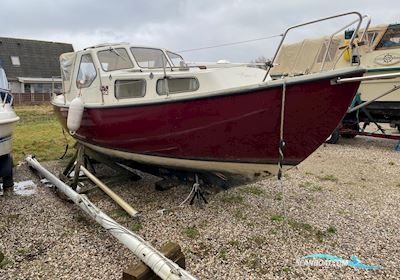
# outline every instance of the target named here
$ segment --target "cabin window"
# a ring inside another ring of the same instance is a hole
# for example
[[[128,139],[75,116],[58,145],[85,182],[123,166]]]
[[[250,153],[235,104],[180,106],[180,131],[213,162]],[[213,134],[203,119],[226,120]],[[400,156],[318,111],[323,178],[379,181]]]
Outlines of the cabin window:
[[[163,52],[159,49],[148,48],[144,48],[132,47],[131,50],[132,53],[139,66],[142,68],[159,68],[168,67],[169,63],[166,57]]]
[[[380,49],[399,48],[400,46],[400,24],[396,24],[398,25],[389,26],[386,32],[377,46],[376,49]]]
[[[76,84],[78,88],[86,88],[90,86],[95,79],[97,75],[97,74],[93,61],[92,56],[89,54],[85,54],[83,55],[82,55],[79,67],[79,69],[77,77]]]
[[[110,48],[110,49],[98,52],[98,56],[101,66],[104,71],[111,71],[125,69],[133,68],[134,67],[132,62],[129,57],[127,52],[126,49],[122,48]]]
[[[183,60],[182,56],[181,56],[178,54],[171,52],[167,51],[167,54],[170,59],[175,67],[184,66],[185,64],[184,60]]]
[[[333,61],[339,48],[340,43],[340,39],[335,39],[334,37],[331,42],[328,53],[327,52],[326,62],[330,62]],[[320,52],[317,59],[317,63],[322,63],[329,43],[329,40],[326,40],[323,44],[321,48]]]
[[[115,83],[115,96],[117,99],[134,98],[144,97],[145,96],[146,88],[146,81],[143,79],[139,80],[117,80]]]
[[[157,82],[157,93],[160,95],[166,95],[168,90],[168,94],[173,94],[186,92],[190,92],[195,91],[199,89],[199,83],[197,79],[195,78],[170,78],[166,79],[159,79]]]

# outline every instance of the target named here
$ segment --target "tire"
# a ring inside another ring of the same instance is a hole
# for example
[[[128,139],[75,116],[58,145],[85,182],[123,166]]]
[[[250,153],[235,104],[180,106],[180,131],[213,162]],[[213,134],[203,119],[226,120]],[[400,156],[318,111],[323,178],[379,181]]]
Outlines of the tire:
[[[327,139],[325,142],[331,144],[336,144],[339,140],[340,136],[339,131],[338,129],[335,129],[332,133]]]

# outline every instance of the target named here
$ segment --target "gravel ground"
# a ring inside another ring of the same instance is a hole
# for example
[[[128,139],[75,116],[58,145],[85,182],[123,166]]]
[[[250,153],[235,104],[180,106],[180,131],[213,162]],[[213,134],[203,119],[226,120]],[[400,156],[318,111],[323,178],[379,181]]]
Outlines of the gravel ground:
[[[289,279],[293,278],[312,279],[400,279],[400,172],[400,152],[394,151],[395,141],[358,137],[352,140],[342,139],[339,145],[323,145],[309,158],[297,167],[287,172],[283,183],[279,184],[274,178],[208,195],[209,204],[202,208],[187,205],[182,208],[177,207],[190,191],[190,186],[181,185],[164,192],[154,191],[154,183],[159,179],[145,174],[142,180],[116,185],[112,188],[143,214],[140,221],[133,221],[99,190],[90,191],[87,196],[100,208],[122,224],[137,232],[158,248],[167,241],[176,241],[182,246],[187,262],[187,270],[200,279]],[[0,200],[0,250],[7,257],[0,266],[0,279],[120,279],[125,268],[138,260],[109,234],[72,204],[59,198],[53,189],[40,184],[26,166],[17,167],[16,182],[34,178],[39,185],[36,194],[31,196],[20,196],[8,191]],[[370,270],[347,267],[312,267],[300,266],[297,262],[302,256],[315,253],[333,254],[348,259],[354,254],[366,265],[381,265],[382,269]],[[61,162],[44,163],[47,168],[58,172],[61,168]],[[159,209],[172,209],[161,215]]]

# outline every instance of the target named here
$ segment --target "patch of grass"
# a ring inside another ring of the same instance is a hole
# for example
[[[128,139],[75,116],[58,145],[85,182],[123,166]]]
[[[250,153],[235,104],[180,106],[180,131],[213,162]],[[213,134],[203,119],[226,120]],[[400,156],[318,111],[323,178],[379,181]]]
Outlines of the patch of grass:
[[[13,262],[7,258],[4,258],[0,263],[0,269],[4,269],[8,266],[13,264]]]
[[[318,178],[322,181],[327,181],[338,182],[338,178],[333,175],[326,175],[322,176],[318,176]]]
[[[286,267],[281,270],[286,273],[287,273],[291,271],[292,270],[288,267]]]
[[[312,226],[310,224],[296,221],[297,220],[290,219],[288,222],[289,226],[290,226],[295,229],[303,230],[308,232],[312,232],[313,230]]]
[[[329,237],[329,236],[337,233],[337,231],[335,227],[331,225],[325,230],[320,230],[315,228],[311,225],[307,223],[301,222],[291,219],[289,219],[288,222],[289,226],[293,228],[294,229],[302,231],[308,236],[315,237],[319,242],[323,242],[325,238]]]
[[[222,196],[221,200],[226,203],[237,204],[242,204],[244,201],[244,197],[238,194],[233,194],[228,192],[223,196]]]
[[[245,260],[245,262],[246,266],[250,268],[250,269],[257,270],[261,269],[261,260],[259,256],[253,253]]]
[[[255,196],[260,196],[264,194],[265,192],[264,190],[259,187],[255,186],[249,186],[241,188],[238,190],[243,193],[257,195]]]
[[[25,158],[29,154],[34,154],[39,161],[55,160],[63,155],[65,149],[66,141],[62,132],[61,124],[57,120],[50,104],[45,106],[29,106],[15,107],[16,114],[21,118],[19,123],[17,125],[13,137],[13,152],[14,162],[17,163]],[[66,133],[67,141],[70,147],[73,147],[74,140]],[[69,149],[67,157],[71,157],[73,153],[73,149]]]
[[[247,219],[247,216],[239,209],[235,211],[234,216],[237,220],[241,220],[242,221]]]
[[[334,226],[329,226],[327,230],[326,231],[327,233],[332,234],[336,234],[337,230]]]
[[[110,215],[112,218],[127,217],[129,216],[127,212],[124,210],[120,208],[119,208],[112,210],[110,213]]]
[[[265,237],[260,235],[255,235],[257,236],[253,236],[248,240],[254,243],[259,246],[260,246],[266,243],[266,239]]]
[[[130,228],[133,232],[139,232],[143,227],[141,223],[137,222],[135,222],[135,224],[134,222]]]
[[[195,227],[189,227],[185,229],[184,230],[184,234],[188,237],[192,239],[196,239],[200,234],[197,228]]]
[[[283,193],[282,192],[278,192],[275,196],[275,200],[281,201],[283,198]]]
[[[227,250],[224,248],[223,248],[219,251],[218,256],[218,257],[222,259],[222,260],[226,260],[227,258]]]
[[[230,245],[233,247],[234,247],[238,248],[240,245],[240,241],[236,240],[231,240],[227,243]]]
[[[276,221],[281,222],[285,220],[285,217],[281,215],[272,215],[271,217],[271,221]]]
[[[318,185],[312,183],[312,182],[307,181],[299,185],[299,187],[309,189],[307,190],[316,191],[321,191],[322,189],[322,187]]]
[[[90,223],[89,219],[83,214],[79,213],[75,216],[73,217],[75,218],[77,222],[82,223]]]
[[[6,218],[7,223],[10,223],[19,219],[20,214],[8,214],[10,215],[5,215],[5,220]]]

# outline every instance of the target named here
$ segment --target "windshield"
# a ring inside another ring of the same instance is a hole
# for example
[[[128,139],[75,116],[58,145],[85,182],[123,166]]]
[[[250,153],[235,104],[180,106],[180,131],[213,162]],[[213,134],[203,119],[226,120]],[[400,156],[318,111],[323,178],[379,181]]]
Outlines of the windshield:
[[[159,49],[147,48],[132,47],[131,50],[132,54],[140,67],[145,68],[157,68],[168,67],[169,63],[163,52]]]
[[[8,83],[4,69],[0,67],[0,89],[7,90],[8,90]]]
[[[185,63],[184,60],[181,55],[168,51],[167,50],[167,54],[171,61],[172,61],[174,67],[175,66],[184,66]]]
[[[379,43],[377,47],[377,49],[384,48],[400,48],[400,24],[396,24],[396,25],[389,26],[386,32]]]
[[[132,61],[131,61],[125,48],[110,48],[110,49],[98,52],[98,58],[101,64],[102,69],[105,71],[113,71],[117,70],[133,68],[134,67]]]

